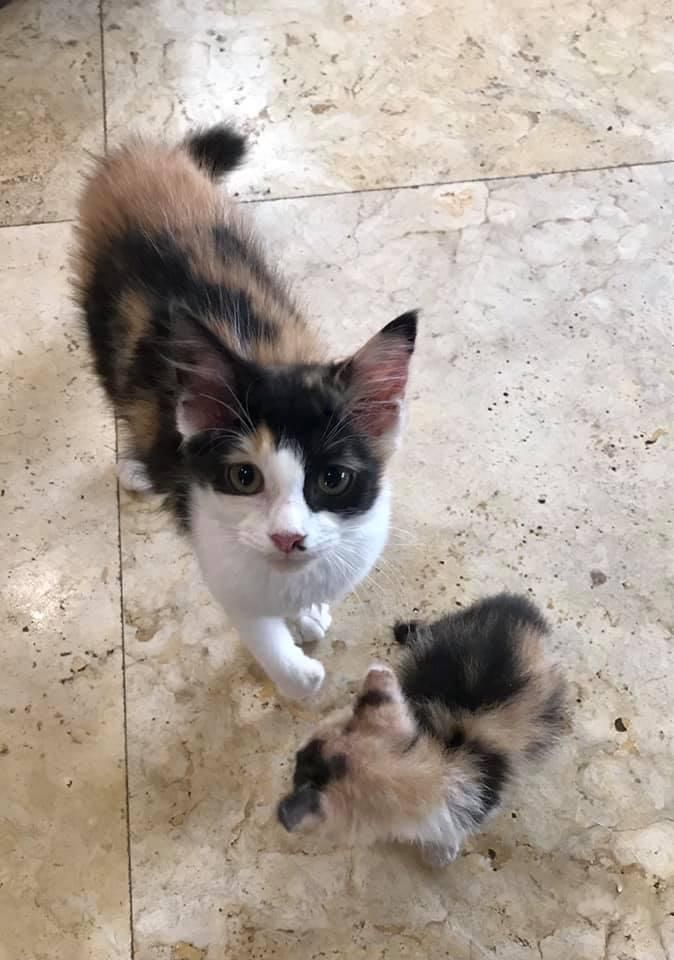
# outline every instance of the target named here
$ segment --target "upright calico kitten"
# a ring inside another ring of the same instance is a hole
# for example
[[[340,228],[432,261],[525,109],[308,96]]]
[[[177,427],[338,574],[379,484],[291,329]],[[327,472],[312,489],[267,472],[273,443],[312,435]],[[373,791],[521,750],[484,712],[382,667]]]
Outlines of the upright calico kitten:
[[[439,866],[456,858],[464,841],[500,808],[509,783],[541,759],[562,734],[567,724],[565,680],[556,663],[546,656],[544,641],[549,629],[540,612],[526,597],[501,593],[429,624],[396,624],[395,636],[406,648],[397,676],[389,667],[377,665],[370,668],[354,706],[322,724],[297,754],[292,791],[278,804],[278,819],[288,831],[321,828],[335,835],[366,843],[382,838],[416,842],[428,860]]]
[[[245,644],[284,695],[299,699],[317,692],[325,675],[321,663],[306,656],[295,644],[285,620],[295,621],[305,640],[322,637],[330,621],[327,604],[344,596],[368,573],[388,538],[389,505],[386,466],[400,428],[402,402],[416,333],[416,312],[403,313],[347,360],[326,363],[310,328],[281,278],[265,258],[242,211],[217,187],[216,178],[237,166],[246,151],[244,139],[225,125],[194,134],[175,147],[135,140],[98,162],[82,196],[73,264],[79,305],[84,313],[97,371],[118,415],[128,426],[130,446],[119,466],[120,478],[129,489],[163,492],[181,525],[190,533],[207,585],[233,618]]]

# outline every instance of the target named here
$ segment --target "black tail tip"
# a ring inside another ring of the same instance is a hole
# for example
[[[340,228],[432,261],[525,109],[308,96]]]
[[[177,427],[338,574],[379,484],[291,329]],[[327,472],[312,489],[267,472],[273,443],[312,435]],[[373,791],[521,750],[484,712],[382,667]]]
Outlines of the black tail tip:
[[[206,172],[213,177],[219,177],[231,171],[241,164],[246,154],[247,148],[246,138],[231,126],[225,123],[197,131],[188,135],[185,142],[187,148],[194,161]]]
[[[417,636],[419,621],[413,621],[409,622],[397,621],[393,627],[393,635],[397,643],[404,645],[415,640]]]

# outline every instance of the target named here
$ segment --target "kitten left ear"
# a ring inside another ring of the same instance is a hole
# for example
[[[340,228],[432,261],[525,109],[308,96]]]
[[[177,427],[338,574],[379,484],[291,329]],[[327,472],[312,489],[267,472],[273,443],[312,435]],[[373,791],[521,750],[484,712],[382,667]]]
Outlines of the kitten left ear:
[[[171,334],[172,360],[178,380],[179,394],[176,406],[176,424],[179,431],[186,438],[205,430],[227,427],[235,418],[237,402],[235,396],[238,382],[247,364],[221,343],[204,322],[182,305],[176,304],[171,309]]]
[[[399,432],[403,400],[408,377],[410,360],[414,351],[417,329],[418,311],[409,311],[393,320],[368,342],[339,369],[338,376],[348,384],[353,403],[353,417],[360,428],[374,439],[379,439]]]

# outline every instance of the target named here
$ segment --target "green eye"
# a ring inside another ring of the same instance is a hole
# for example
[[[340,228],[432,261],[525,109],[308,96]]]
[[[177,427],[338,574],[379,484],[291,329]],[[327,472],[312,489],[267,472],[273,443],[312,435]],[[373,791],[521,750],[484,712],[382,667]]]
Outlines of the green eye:
[[[230,465],[227,469],[227,477],[229,484],[234,492],[241,495],[253,495],[260,492],[263,488],[264,484],[264,479],[260,470],[254,465],[250,463],[236,463]]]
[[[317,486],[321,493],[331,496],[336,496],[343,495],[351,486],[355,476],[353,471],[338,465],[330,465],[319,473],[317,480]]]

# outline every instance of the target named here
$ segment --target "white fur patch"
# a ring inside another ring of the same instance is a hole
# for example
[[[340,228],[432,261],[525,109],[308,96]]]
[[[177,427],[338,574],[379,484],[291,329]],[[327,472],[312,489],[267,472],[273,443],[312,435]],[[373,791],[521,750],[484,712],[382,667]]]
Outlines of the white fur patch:
[[[279,628],[264,633],[264,655],[260,654],[259,632],[254,621],[287,618],[297,620],[313,607],[337,601],[347,594],[368,574],[387,541],[390,510],[389,490],[384,484],[376,501],[364,514],[346,517],[327,511],[311,512],[304,498],[304,466],[292,448],[245,453],[245,459],[257,464],[266,481],[263,492],[251,497],[222,495],[210,488],[196,486],[191,490],[190,523],[195,552],[209,589],[238,625],[242,639],[277,685],[289,696],[308,696],[322,683],[322,666],[288,644],[288,634]],[[272,533],[294,532],[304,537],[304,550],[283,555],[271,540]],[[268,654],[277,637],[278,657]],[[329,621],[323,617],[320,630],[324,633]]]
[[[325,636],[332,622],[329,605],[325,603],[314,604],[306,610],[302,611],[295,621],[300,637],[300,641],[304,643],[313,643],[321,641]]]
[[[422,819],[399,826],[394,832],[393,839],[402,839],[420,844],[430,849],[437,848],[446,852],[446,862],[457,856],[466,839],[484,822],[483,803],[479,786],[472,777],[462,775],[457,771],[453,771],[446,787],[446,798],[444,803]]]
[[[221,495],[211,488],[194,487],[191,493],[190,515],[194,547],[207,584],[215,596],[229,612],[249,616],[280,616],[294,618],[314,604],[335,602],[348,593],[370,570],[386,543],[390,510],[389,490],[384,486],[371,509],[357,516],[342,516],[326,511],[312,512],[303,497],[304,472],[302,465],[292,450],[280,449],[254,460],[266,477],[263,493],[250,497]],[[303,534],[305,551],[283,556],[270,539],[271,533],[289,530]]]
[[[457,855],[470,831],[453,815],[451,807],[444,803],[422,821],[402,827],[395,831],[394,839],[414,842],[426,847],[434,847],[451,851],[451,859]]]
[[[152,483],[148,475],[144,464],[139,461],[129,458],[120,458],[117,464],[117,472],[119,481],[123,488],[130,492],[147,493],[153,490]]]

